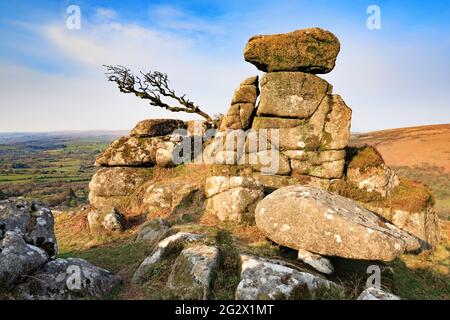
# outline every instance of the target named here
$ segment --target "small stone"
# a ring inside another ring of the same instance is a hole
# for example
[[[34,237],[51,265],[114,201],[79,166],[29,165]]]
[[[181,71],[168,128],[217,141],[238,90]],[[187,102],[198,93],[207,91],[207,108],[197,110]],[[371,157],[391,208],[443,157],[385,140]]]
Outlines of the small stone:
[[[171,226],[167,220],[159,218],[148,221],[142,225],[135,241],[147,241],[150,243],[157,241],[166,235],[170,229]]]
[[[157,244],[156,248],[151,255],[147,256],[143,262],[140,265],[134,274],[132,280],[133,283],[140,283],[145,278],[145,274],[150,266],[156,263],[162,259],[166,253],[168,249],[172,248],[176,246],[183,246],[188,243],[198,241],[204,238],[204,235],[199,234],[195,234],[183,232],[179,232],[161,241]]]
[[[387,292],[379,288],[371,286],[363,291],[358,297],[357,300],[402,300],[397,296]]]
[[[112,212],[106,214],[103,219],[102,224],[102,225],[105,230],[112,231],[123,231],[125,228],[125,217],[119,212],[115,209],[113,209]]]
[[[199,245],[183,249],[175,262],[167,283],[168,287],[174,290],[185,299],[201,299],[206,300],[210,298],[211,292],[212,279],[219,262],[219,250],[215,247],[203,245]]]
[[[328,274],[332,274],[334,271],[334,267],[330,260],[326,258],[308,251],[300,249],[299,251],[298,249],[298,259],[309,265],[319,272],[321,273]]]

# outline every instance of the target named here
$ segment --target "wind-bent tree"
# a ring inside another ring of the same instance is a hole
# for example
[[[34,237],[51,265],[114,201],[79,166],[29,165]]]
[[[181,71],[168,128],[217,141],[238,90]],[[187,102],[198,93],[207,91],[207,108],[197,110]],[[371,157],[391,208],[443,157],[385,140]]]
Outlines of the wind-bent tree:
[[[200,115],[210,123],[214,125],[214,119],[202,110],[193,102],[186,98],[186,95],[178,96],[174,90],[169,87],[169,82],[167,74],[156,71],[146,73],[140,72],[141,76],[135,76],[128,68],[119,65],[117,66],[104,65],[107,69],[106,75],[108,80],[116,83],[120,91],[124,93],[131,93],[140,98],[149,100],[150,105],[166,109],[173,112],[179,112],[194,113]],[[175,107],[162,101],[162,97],[173,99],[178,103]]]

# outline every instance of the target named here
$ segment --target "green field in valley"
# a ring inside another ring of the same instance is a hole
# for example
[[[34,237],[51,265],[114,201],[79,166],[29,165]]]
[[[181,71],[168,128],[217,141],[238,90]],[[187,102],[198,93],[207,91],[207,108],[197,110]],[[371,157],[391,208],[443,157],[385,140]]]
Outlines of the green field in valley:
[[[86,132],[82,133],[48,133],[0,134],[0,198],[16,197],[21,196],[29,198],[42,200],[51,206],[77,206],[87,203],[88,184],[95,171],[94,162],[96,156],[113,140],[123,134],[119,132]]]

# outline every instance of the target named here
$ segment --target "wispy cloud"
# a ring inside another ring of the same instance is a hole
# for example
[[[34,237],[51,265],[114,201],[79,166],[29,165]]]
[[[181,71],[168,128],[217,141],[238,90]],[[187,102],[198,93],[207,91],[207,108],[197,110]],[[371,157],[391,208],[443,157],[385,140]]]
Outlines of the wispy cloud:
[[[178,7],[169,5],[158,5],[150,8],[149,12],[150,18],[152,18],[158,27],[171,30],[188,31],[213,34],[221,34],[225,32],[224,26],[215,21],[209,21],[192,15]]]

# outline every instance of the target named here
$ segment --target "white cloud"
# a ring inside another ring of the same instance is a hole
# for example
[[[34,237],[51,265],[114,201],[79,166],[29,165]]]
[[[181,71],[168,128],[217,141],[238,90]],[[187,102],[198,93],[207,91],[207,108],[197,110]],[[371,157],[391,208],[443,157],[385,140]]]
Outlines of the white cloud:
[[[67,30],[64,26],[53,24],[44,27],[41,31],[52,45],[47,48],[73,72],[61,74],[47,74],[17,65],[2,66],[0,76],[0,91],[3,106],[9,108],[7,112],[1,110],[0,131],[43,131],[93,129],[130,129],[140,120],[147,118],[171,118],[192,119],[193,115],[176,114],[149,106],[145,101],[133,96],[120,93],[114,84],[106,81],[102,64],[119,64],[127,66],[136,71],[159,70],[167,73],[175,89],[180,94],[184,93],[209,113],[225,113],[228,108],[233,90],[243,78],[256,73],[251,66],[246,66],[244,62],[237,65],[198,49],[192,40],[135,25],[128,25],[113,22],[97,24],[84,23],[82,31]]]

